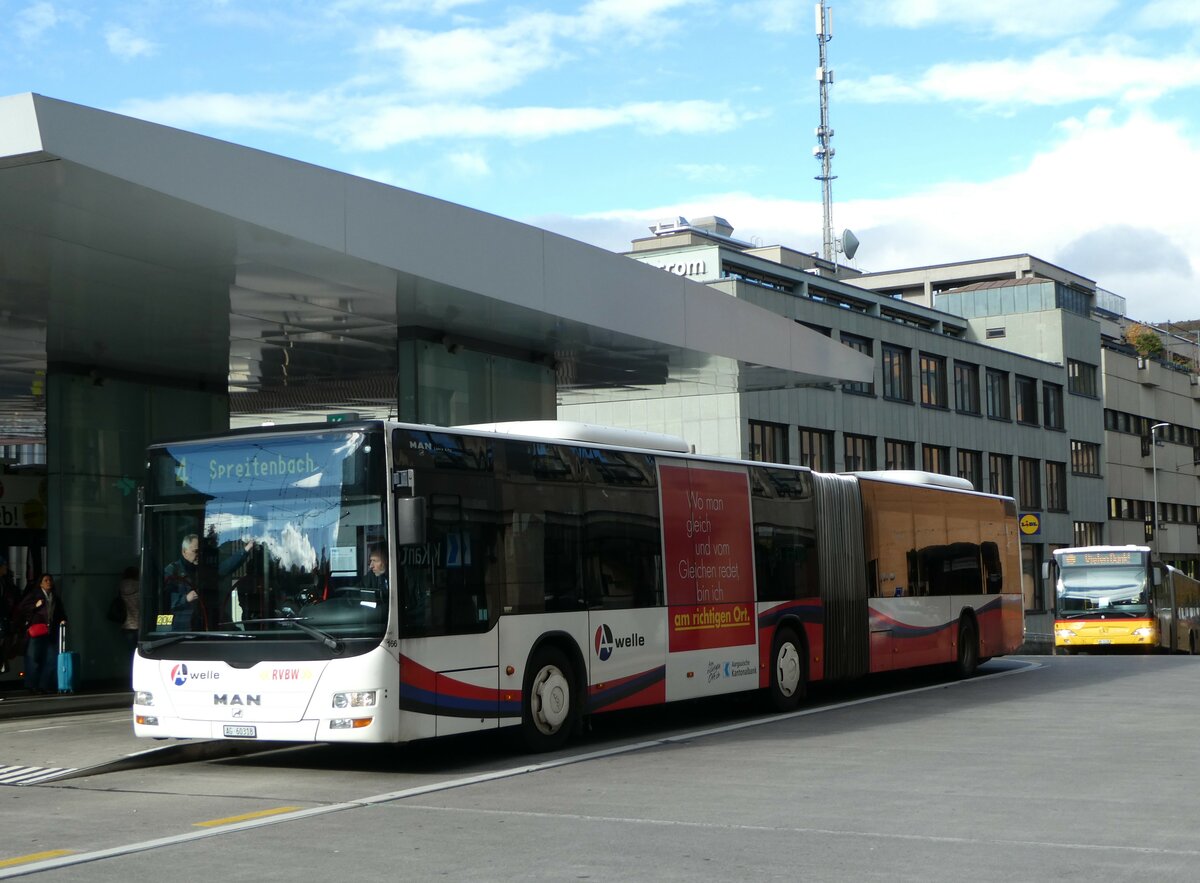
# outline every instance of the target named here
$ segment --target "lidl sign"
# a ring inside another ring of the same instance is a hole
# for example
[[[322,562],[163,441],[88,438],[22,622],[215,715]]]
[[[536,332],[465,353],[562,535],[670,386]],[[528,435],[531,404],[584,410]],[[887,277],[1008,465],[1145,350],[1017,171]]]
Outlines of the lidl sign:
[[[1036,536],[1040,535],[1040,517],[1032,513],[1027,513],[1022,515],[1019,521],[1019,525],[1021,532],[1024,536]]]

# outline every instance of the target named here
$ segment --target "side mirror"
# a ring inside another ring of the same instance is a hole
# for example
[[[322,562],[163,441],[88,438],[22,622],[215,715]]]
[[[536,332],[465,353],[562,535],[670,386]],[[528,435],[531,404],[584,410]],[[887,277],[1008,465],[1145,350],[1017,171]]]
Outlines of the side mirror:
[[[396,542],[399,546],[424,545],[426,538],[425,497],[400,497],[395,500]]]
[[[1163,569],[1160,565],[1152,566],[1152,575],[1153,585],[1157,588],[1162,586],[1164,579]]]
[[[1043,581],[1048,580],[1050,576],[1050,566],[1048,561],[1043,561],[1041,567],[1041,576]]]

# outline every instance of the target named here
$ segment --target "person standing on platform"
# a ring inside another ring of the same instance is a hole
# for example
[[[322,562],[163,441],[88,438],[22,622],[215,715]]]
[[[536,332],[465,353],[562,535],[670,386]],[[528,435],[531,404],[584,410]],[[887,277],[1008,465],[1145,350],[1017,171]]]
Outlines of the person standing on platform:
[[[118,588],[118,595],[124,606],[125,617],[121,625],[122,634],[131,653],[136,648],[140,621],[139,598],[139,569],[135,566],[130,566],[125,569],[121,577]]]
[[[10,571],[6,556],[0,553],[0,673],[8,671],[8,660],[19,655],[22,642],[18,610],[20,597]]]
[[[21,620],[24,624],[28,639],[25,657],[25,684],[31,693],[55,693],[57,680],[56,668],[58,628],[68,620],[61,598],[55,588],[53,577],[46,572],[26,593],[20,602]]]

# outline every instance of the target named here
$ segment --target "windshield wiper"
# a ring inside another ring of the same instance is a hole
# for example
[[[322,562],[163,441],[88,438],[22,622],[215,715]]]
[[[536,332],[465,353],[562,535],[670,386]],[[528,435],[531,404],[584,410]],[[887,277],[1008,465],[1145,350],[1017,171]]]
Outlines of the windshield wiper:
[[[321,630],[307,624],[299,618],[288,608],[283,611],[277,611],[279,616],[272,618],[262,618],[241,620],[245,623],[276,623],[297,628],[316,640],[335,653],[340,655],[344,650],[344,642]]]
[[[208,632],[182,631],[154,640],[140,643],[143,650],[151,650],[185,640],[190,640],[202,637],[235,638],[252,638],[254,635],[244,632]]]

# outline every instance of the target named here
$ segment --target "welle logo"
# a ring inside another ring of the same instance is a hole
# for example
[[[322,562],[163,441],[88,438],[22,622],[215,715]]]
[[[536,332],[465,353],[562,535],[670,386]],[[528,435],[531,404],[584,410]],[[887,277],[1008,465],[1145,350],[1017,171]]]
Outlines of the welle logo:
[[[597,627],[594,637],[594,651],[599,661],[607,661],[613,654],[615,650],[645,646],[645,637],[635,632],[627,635],[614,637],[613,632],[607,624],[602,624]]]

